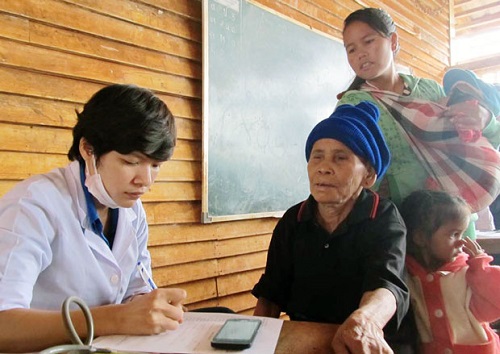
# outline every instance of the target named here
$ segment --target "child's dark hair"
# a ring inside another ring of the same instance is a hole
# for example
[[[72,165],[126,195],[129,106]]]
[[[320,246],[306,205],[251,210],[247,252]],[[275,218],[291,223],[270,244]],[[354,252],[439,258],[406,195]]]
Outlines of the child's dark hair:
[[[104,154],[112,151],[116,151],[121,154],[128,154],[135,151],[142,153],[152,159],[159,161],[166,161],[172,156],[176,141],[176,129],[174,117],[164,102],[157,97],[149,90],[132,85],[115,84],[103,88],[94,94],[85,105],[81,113],[77,112],[78,120],[73,130],[73,143],[68,153],[68,159],[83,161],[79,148],[80,141],[82,137],[90,144],[97,159]]]
[[[396,32],[396,26],[391,16],[385,10],[376,8],[363,8],[365,9],[360,9],[353,12],[344,20],[343,32],[352,23],[357,21],[365,23],[384,37],[388,38],[394,33]],[[360,90],[361,85],[366,81],[357,76],[356,77],[347,90]]]
[[[463,218],[470,214],[471,209],[464,199],[458,196],[454,196],[446,192],[441,191],[423,190],[419,190],[412,193],[404,199],[399,209],[407,228],[407,254],[414,255],[417,249],[414,243],[413,238],[416,232],[420,232],[430,238],[443,224],[451,220],[455,220]]]

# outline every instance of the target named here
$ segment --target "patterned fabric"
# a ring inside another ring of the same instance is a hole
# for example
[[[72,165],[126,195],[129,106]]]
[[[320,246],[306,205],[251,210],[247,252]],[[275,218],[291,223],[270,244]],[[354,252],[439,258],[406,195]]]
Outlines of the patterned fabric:
[[[404,198],[412,192],[425,187],[425,182],[429,176],[427,172],[418,159],[407,141],[401,134],[401,130],[399,125],[385,107],[368,92],[359,90],[352,90],[345,93],[340,99],[337,105],[346,104],[357,104],[366,100],[376,103],[380,109],[380,117],[379,124],[384,134],[385,139],[391,153],[391,163],[387,172],[382,179],[377,179],[377,183],[372,189],[379,192],[383,197],[389,197],[398,207]],[[440,101],[446,97],[443,89],[436,81],[415,77],[410,75],[400,74],[400,76],[408,86],[411,92],[409,97],[435,101]],[[486,136],[485,132],[482,133]]]
[[[402,133],[405,137],[422,164],[430,175],[426,187],[432,189],[442,189],[452,194],[462,196],[475,212],[486,208],[493,202],[500,192],[500,153],[480,134],[472,132],[464,138],[464,132],[458,132],[449,120],[440,118],[446,107],[439,103],[403,96],[387,91],[377,90],[365,85],[362,89],[370,92],[379,102],[387,108],[399,124]],[[481,100],[481,93],[465,82],[460,85],[455,85],[454,90],[463,90]]]

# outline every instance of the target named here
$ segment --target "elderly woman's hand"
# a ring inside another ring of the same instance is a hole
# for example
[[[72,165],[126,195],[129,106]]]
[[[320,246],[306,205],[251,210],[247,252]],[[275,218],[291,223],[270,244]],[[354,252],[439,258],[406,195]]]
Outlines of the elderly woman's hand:
[[[361,313],[354,312],[338,329],[332,341],[332,348],[336,354],[370,354],[374,353],[393,354],[392,350],[385,340],[383,331],[376,322]]]

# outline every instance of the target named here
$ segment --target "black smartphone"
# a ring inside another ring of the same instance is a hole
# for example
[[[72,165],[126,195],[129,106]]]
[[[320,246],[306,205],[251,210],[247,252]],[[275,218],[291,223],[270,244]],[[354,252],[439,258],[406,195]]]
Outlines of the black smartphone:
[[[228,319],[214,336],[211,341],[212,347],[216,348],[234,350],[242,350],[250,347],[257,333],[262,321],[259,319]]]

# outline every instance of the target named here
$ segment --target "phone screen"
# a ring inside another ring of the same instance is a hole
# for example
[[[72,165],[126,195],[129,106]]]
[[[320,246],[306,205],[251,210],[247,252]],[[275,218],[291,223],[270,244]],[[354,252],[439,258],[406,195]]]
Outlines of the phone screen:
[[[213,338],[211,343],[213,347],[234,349],[249,348],[261,324],[261,319],[228,319]]]

